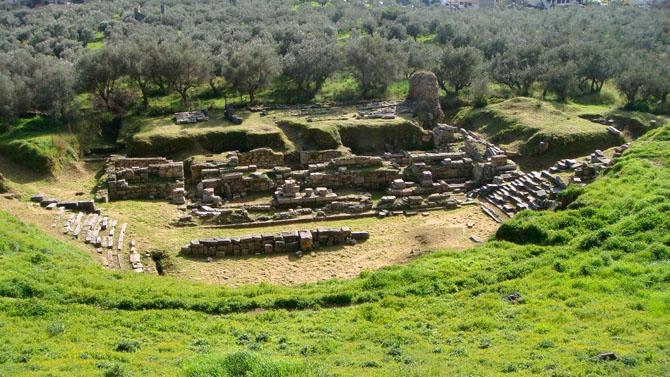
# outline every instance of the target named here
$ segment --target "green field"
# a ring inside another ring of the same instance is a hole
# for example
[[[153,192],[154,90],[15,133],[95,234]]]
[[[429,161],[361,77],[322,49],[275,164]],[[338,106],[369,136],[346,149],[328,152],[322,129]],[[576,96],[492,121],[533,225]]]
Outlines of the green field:
[[[585,189],[571,190],[573,202],[569,209],[557,212],[526,212],[503,224],[494,238],[481,247],[458,252],[444,251],[427,255],[406,266],[387,267],[351,280],[333,280],[291,287],[264,284],[235,289],[130,273],[104,271],[84,252],[45,236],[39,229],[5,213],[0,214],[0,335],[3,345],[0,354],[0,376],[144,376],[242,376],[326,376],[548,375],[658,376],[670,374],[670,271],[670,220],[667,199],[670,192],[670,126],[665,126],[640,138],[610,172]],[[618,361],[601,361],[596,355],[614,351]],[[516,301],[506,297],[519,292]]]

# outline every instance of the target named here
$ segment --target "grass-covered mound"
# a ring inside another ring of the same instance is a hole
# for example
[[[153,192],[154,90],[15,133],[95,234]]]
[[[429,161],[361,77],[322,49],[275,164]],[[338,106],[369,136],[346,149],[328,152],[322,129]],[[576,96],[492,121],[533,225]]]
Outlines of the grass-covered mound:
[[[548,142],[550,148],[546,153],[551,155],[555,159],[582,156],[590,153],[595,149],[606,149],[624,142],[622,137],[608,133],[604,125],[585,119],[585,115],[590,109],[573,105],[542,101],[533,98],[519,97],[481,108],[467,108],[456,115],[455,122],[460,126],[484,134],[493,142],[502,146],[508,150],[528,156],[538,154],[540,142]]]
[[[74,146],[76,142],[75,138],[68,135],[65,125],[48,117],[36,116],[32,118],[23,118],[1,126],[5,130],[0,130],[0,153],[20,165],[41,173],[51,173],[60,168],[63,164],[76,159],[78,155]]]
[[[670,117],[635,111],[616,110],[609,113],[605,114],[605,119],[613,119],[616,125],[629,133],[634,137],[638,137],[651,130],[664,124],[670,124]],[[655,121],[655,125],[651,122]]]
[[[274,111],[264,118],[257,113],[240,111],[246,121],[241,125],[233,125],[223,119],[222,111],[210,110],[210,121],[193,124],[177,125],[171,116],[157,117],[131,117],[124,120],[119,137],[119,142],[127,145],[129,156],[155,156],[186,157],[190,155],[205,153],[218,153],[235,150],[246,151],[256,148],[268,147],[278,151],[307,150],[317,150],[349,148],[355,153],[384,153],[388,145],[394,148],[407,150],[426,149],[432,146],[427,132],[414,121],[400,117],[391,120],[371,119],[352,119],[348,108],[337,110],[336,114],[322,119],[290,115],[286,112]]]
[[[199,153],[218,153],[235,150],[246,151],[256,148],[267,147],[277,150],[286,150],[287,146],[283,133],[276,127],[272,121],[263,119],[256,113],[249,113],[244,117],[248,119],[241,125],[234,125],[224,119],[222,111],[214,110],[209,113],[210,121],[193,124],[176,125],[173,116],[155,117],[134,117],[124,120],[119,137],[119,142],[126,144],[129,155],[141,157],[150,156],[158,156],[181,157]]]
[[[42,376],[150,375],[173,376],[301,375],[378,376],[509,375],[534,376],[639,376],[668,375],[670,362],[670,235],[670,127],[663,127],[640,138],[607,175],[581,191],[572,189],[570,209],[558,212],[526,212],[503,224],[495,238],[480,247],[459,252],[445,251],[424,256],[409,265],[384,268],[347,281],[335,280],[292,287],[261,285],[232,289],[160,277],[105,271],[82,252],[45,236],[42,232],[12,216],[0,213],[0,375]],[[230,369],[239,357],[257,360],[242,369]],[[614,351],[619,360],[601,360],[597,354]]]
[[[358,119],[319,121],[309,122],[295,119],[291,120],[287,119],[279,121],[278,125],[285,133],[298,150],[312,150],[335,149],[342,147],[348,148],[355,154],[376,153],[384,153],[388,147],[405,150],[419,150],[431,148],[432,144],[428,133],[416,121],[399,117],[392,120],[370,119]]]

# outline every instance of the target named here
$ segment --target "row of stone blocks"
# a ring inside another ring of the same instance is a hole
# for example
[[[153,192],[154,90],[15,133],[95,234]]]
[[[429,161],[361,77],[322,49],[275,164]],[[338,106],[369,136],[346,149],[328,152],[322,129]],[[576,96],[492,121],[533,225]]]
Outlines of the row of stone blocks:
[[[55,208],[61,207],[67,210],[79,211],[87,213],[91,213],[100,212],[96,208],[93,200],[71,201],[60,201],[54,198],[47,198],[42,194],[31,195],[30,201],[37,203],[40,203],[41,206],[51,210]]]
[[[256,234],[239,237],[220,237],[196,240],[181,248],[181,253],[186,255],[226,257],[233,256],[290,252],[306,252],[326,246],[352,244],[366,240],[370,237],[368,232],[353,232],[347,227],[340,228],[319,228],[315,230],[296,230],[273,234]]]

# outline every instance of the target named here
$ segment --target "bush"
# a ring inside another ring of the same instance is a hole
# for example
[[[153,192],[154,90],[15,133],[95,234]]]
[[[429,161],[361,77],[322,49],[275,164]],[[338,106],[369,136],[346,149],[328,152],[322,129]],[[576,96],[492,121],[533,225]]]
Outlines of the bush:
[[[115,350],[121,352],[135,352],[139,350],[140,346],[139,342],[135,341],[122,341],[116,346]]]
[[[105,370],[103,374],[104,377],[130,377],[130,373],[125,371],[123,367],[117,364],[112,364],[112,365],[105,369]]]
[[[495,235],[496,240],[501,240],[523,245],[524,244],[532,244],[543,245],[547,243],[549,238],[548,233],[535,223],[522,223],[519,221],[512,220],[503,223],[498,230]]]
[[[46,326],[45,330],[49,336],[54,337],[62,334],[65,333],[66,329],[64,324],[60,322],[51,322]]]

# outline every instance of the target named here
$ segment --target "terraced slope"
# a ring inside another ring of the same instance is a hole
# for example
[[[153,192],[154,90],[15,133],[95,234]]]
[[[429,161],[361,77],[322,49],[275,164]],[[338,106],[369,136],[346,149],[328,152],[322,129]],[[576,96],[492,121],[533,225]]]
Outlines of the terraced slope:
[[[670,310],[670,125],[650,132],[634,144],[605,177],[584,189],[570,189],[570,209],[559,212],[524,212],[501,226],[494,239],[477,248],[457,252],[445,251],[423,256],[411,264],[362,273],[358,278],[287,287],[264,284],[234,289],[174,280],[169,278],[103,271],[87,255],[64,243],[52,241],[38,229],[2,212],[0,217],[0,376],[143,376],[268,376],[413,376],[472,375],[559,376],[648,376],[669,374]],[[597,355],[612,351],[617,360],[605,360]]]
[[[545,153],[540,151],[540,142],[547,142],[549,149],[545,152],[554,160],[585,155],[594,149],[604,149],[624,143],[622,136],[610,134],[605,125],[586,119],[599,116],[590,113],[588,109],[572,105],[565,105],[542,101],[530,98],[519,97],[481,108],[469,108],[456,115],[455,122],[460,126],[484,134],[491,142],[501,145],[507,150],[527,156]]]

